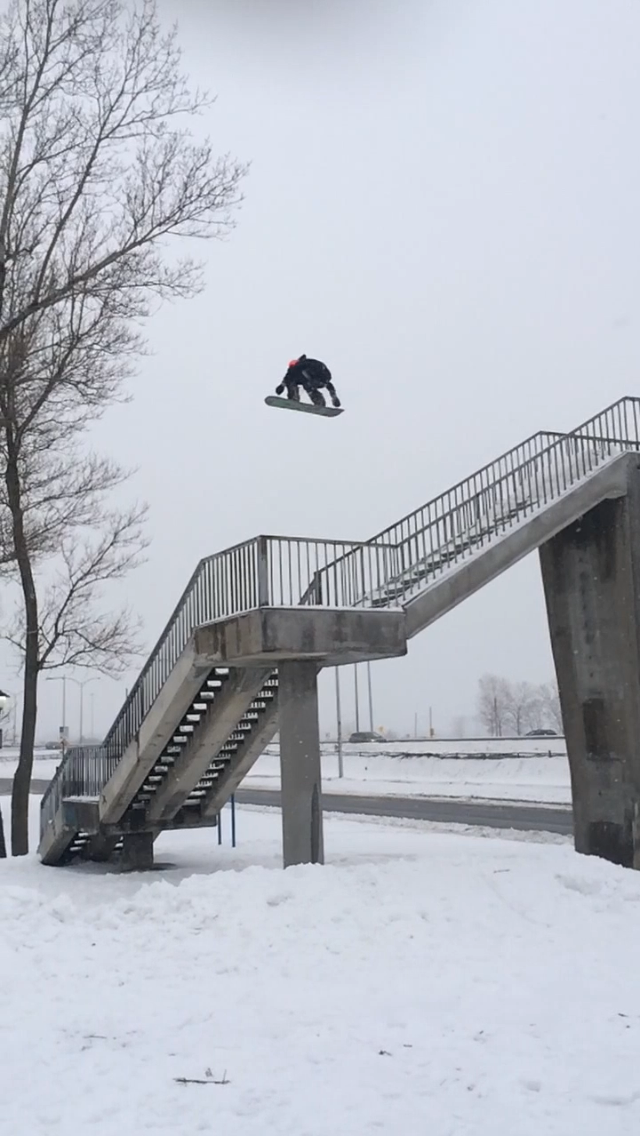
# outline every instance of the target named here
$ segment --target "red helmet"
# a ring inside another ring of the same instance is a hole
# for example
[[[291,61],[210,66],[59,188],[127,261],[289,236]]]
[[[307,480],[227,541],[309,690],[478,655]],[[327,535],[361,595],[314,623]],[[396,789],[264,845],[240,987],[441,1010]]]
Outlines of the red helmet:
[[[290,360],[288,366],[290,368],[294,366],[300,361],[296,358],[297,359]]]

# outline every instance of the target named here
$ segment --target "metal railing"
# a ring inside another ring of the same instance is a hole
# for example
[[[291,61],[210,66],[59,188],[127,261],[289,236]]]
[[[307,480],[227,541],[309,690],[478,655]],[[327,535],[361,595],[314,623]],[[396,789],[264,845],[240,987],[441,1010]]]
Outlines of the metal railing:
[[[386,590],[363,591],[354,606],[402,606],[446,571],[565,493],[604,463],[620,453],[640,449],[640,399],[624,398],[568,434],[539,433],[375,536],[376,543],[388,541],[399,567],[397,575]],[[322,595],[324,573],[320,573],[315,592]],[[347,571],[352,553],[347,553],[342,569]]]
[[[640,398],[623,398],[569,434],[539,432],[366,542],[324,541],[263,535],[201,560],[102,745],[88,750],[70,749],[42,800],[42,824],[52,818],[63,795],[75,795],[79,785],[84,795],[98,795],[147,714],[196,627],[235,614],[266,606],[321,605],[325,607],[400,606],[455,564],[564,493],[618,452],[640,449]]]
[[[397,562],[390,547],[331,540],[261,536],[201,561],[196,570],[104,742],[108,752],[120,755],[135,735],[194,631],[198,627],[226,617],[266,606],[289,607],[303,603],[311,585],[321,572],[327,572],[328,584],[325,593],[336,606],[353,606],[364,589],[376,588],[378,579],[390,581],[397,570]],[[331,566],[348,553],[355,554],[352,571],[340,579],[341,592],[333,582],[335,574]]]
[[[484,466],[471,475],[377,534],[371,539],[402,546],[412,535],[416,535],[438,520],[450,517],[475,498],[481,497],[484,492],[512,475],[525,464],[535,459],[556,442],[567,435],[556,432],[540,431]]]
[[[537,433],[440,495],[374,536],[373,541],[402,545],[409,537],[422,531],[438,519],[450,516],[477,499],[482,500],[485,493],[500,484],[518,483],[518,472],[568,439],[572,439],[578,451],[580,442],[584,441],[607,445],[619,450],[639,448],[640,398],[625,397],[569,433],[543,431]]]
[[[98,797],[102,789],[112,775],[119,759],[109,755],[104,745],[90,746],[74,747],[68,750],[43,796],[41,804],[41,833],[48,821],[52,820],[65,798],[78,797]]]
[[[351,542],[262,535],[202,560],[198,565],[102,745],[92,748],[91,759],[108,777],[138,730],[196,628],[219,619],[267,606],[285,607],[322,602],[324,606],[352,607],[364,592],[384,590],[398,573],[398,562],[388,544],[378,546],[373,542]],[[55,815],[61,796],[76,795],[83,750],[74,747],[66,754],[42,800],[41,823],[46,823]],[[97,783],[88,764],[85,796],[98,795],[106,782]],[[330,567],[342,563],[347,553],[354,554],[347,572]],[[315,584],[322,572],[326,572],[321,600]]]

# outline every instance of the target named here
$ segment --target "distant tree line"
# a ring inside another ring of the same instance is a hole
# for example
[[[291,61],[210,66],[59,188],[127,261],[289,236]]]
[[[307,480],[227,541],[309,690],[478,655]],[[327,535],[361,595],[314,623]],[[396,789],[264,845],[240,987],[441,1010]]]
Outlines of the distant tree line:
[[[508,736],[522,736],[535,729],[550,729],[560,734],[564,733],[557,685],[554,681],[537,685],[525,681],[513,682],[505,678],[491,674],[485,674],[479,679],[478,700],[478,717],[488,734],[495,737]]]

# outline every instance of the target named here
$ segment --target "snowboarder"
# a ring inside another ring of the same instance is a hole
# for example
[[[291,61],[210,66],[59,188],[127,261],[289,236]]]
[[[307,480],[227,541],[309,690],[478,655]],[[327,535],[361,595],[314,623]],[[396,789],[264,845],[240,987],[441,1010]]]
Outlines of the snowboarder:
[[[326,401],[320,389],[325,388],[330,396],[334,407],[339,408],[341,404],[333,385],[331,373],[328,368],[323,362],[310,358],[303,354],[298,358],[291,361],[284,379],[276,388],[276,395],[282,395],[285,389],[289,400],[300,401],[300,386],[308,394],[313,404],[317,406],[326,406]]]

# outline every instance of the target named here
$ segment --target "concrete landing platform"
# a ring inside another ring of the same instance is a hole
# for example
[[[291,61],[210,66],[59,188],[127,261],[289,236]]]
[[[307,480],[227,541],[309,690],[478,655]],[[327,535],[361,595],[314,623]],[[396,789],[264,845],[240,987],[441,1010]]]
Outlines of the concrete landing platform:
[[[294,607],[257,609],[201,627],[195,632],[194,647],[198,660],[212,666],[263,666],[291,660],[314,661],[323,666],[334,666],[405,655],[407,651],[406,616],[404,610],[361,610]]]

